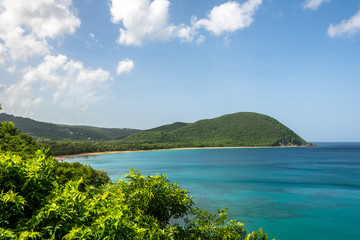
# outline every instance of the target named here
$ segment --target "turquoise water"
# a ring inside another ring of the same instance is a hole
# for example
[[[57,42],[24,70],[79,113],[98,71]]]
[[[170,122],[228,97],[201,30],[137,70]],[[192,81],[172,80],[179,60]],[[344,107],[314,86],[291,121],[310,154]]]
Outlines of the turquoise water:
[[[262,227],[269,235],[270,239],[275,238],[279,240],[360,239],[360,143],[319,143],[318,147],[304,148],[272,148],[250,149],[213,149],[134,152],[81,157],[66,159],[70,162],[76,161],[86,164],[90,164],[93,168],[107,171],[112,180],[116,181],[118,177],[123,178],[130,168],[137,168],[144,174],[165,173],[169,179],[190,190],[199,207],[210,210],[225,208],[230,208],[230,217],[244,222],[247,230],[252,231]]]

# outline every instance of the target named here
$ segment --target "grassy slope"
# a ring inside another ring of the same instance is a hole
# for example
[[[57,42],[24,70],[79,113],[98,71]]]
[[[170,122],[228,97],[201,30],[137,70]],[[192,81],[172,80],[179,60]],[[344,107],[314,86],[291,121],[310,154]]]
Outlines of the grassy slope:
[[[170,131],[146,131],[134,134],[122,140],[123,143],[192,143],[197,146],[200,143],[205,146],[268,146],[291,145],[303,145],[307,143],[292,131],[288,128],[273,118],[265,115],[254,113],[236,113],[226,115],[212,119],[201,120]]]
[[[139,132],[139,130],[133,129],[119,129],[101,128],[85,126],[77,126],[61,125],[36,121],[28,118],[18,117],[4,113],[0,113],[0,122],[9,121],[14,122],[15,126],[23,132],[32,136],[38,139],[63,140],[79,141],[86,140],[107,141],[105,140],[121,139],[126,137],[132,134]]]

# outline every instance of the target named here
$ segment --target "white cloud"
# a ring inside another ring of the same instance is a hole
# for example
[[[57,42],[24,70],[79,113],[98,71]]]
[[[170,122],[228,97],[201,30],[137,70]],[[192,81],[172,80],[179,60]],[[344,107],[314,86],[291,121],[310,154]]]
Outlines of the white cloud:
[[[192,42],[197,34],[196,28],[189,26],[183,25],[183,24],[178,27],[177,28],[175,33],[174,33],[176,37],[181,38],[179,39],[183,42]]]
[[[126,59],[127,60],[119,61],[118,66],[116,71],[118,76],[119,75],[120,75],[124,73],[129,73],[133,70],[134,66],[134,62],[132,60]]]
[[[201,19],[194,24],[198,27],[203,27],[216,35],[220,35],[225,32],[233,32],[250,26],[253,21],[253,16],[258,8],[261,4],[263,0],[249,0],[241,5],[237,2],[231,1],[215,7],[209,13],[207,18]]]
[[[35,107],[41,103],[52,103],[66,109],[80,109],[85,110],[90,104],[100,100],[98,93],[106,89],[106,83],[112,80],[110,73],[100,68],[96,69],[88,69],[84,67],[82,62],[72,60],[63,55],[53,56],[47,55],[42,63],[34,68],[30,67],[25,70],[21,78],[18,82],[6,87],[1,96],[1,100],[10,112],[15,112],[19,111],[29,113],[27,110]],[[40,91],[42,97],[36,97]]]
[[[75,15],[71,8],[72,6],[72,0],[15,0],[2,0],[0,3],[0,39],[3,43],[5,50],[0,52],[0,59],[8,58],[13,61],[22,60],[26,60],[31,57],[38,56],[43,56],[50,53],[51,48],[46,40],[61,37],[66,34],[72,34],[80,25],[80,21]]]
[[[20,83],[13,84],[7,87],[3,90],[1,98],[3,107],[9,112],[15,113],[19,111],[27,115],[31,115],[34,110],[44,99],[40,97],[33,97],[33,91],[32,87],[23,82],[18,82]]]
[[[242,4],[235,1],[231,1],[215,7],[211,10],[207,17],[199,20],[192,16],[190,25],[183,24],[175,25],[168,22],[169,18],[169,9],[170,4],[169,0],[111,0],[110,9],[113,23],[120,23],[123,27],[119,29],[120,33],[118,43],[124,45],[132,45],[139,46],[148,41],[167,41],[173,38],[178,38],[183,42],[193,42],[195,39],[198,44],[202,43],[206,38],[202,35],[199,36],[199,30],[204,29],[217,35],[220,35],[226,32],[233,32],[250,26],[253,21],[253,16],[258,8],[261,4],[263,0],[249,0]]]
[[[331,1],[329,0],[307,0],[303,3],[303,7],[304,9],[317,10],[320,6],[322,4]]]
[[[360,32],[360,11],[357,12],[357,13],[348,20],[344,20],[340,23],[335,25],[331,24],[330,25],[328,29],[328,35],[333,38],[336,37],[350,37]]]
[[[111,4],[110,9],[113,23],[122,23],[124,28],[120,28],[120,35],[118,41],[119,44],[128,45],[142,45],[145,40],[154,40],[167,41],[172,35],[174,28],[168,24],[168,8],[171,3],[167,0],[155,0],[150,2],[149,0],[111,0]]]

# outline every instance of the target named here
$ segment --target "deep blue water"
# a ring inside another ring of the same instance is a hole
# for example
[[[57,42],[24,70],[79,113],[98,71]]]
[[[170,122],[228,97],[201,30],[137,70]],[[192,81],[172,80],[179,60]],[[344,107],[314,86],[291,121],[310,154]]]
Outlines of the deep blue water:
[[[191,191],[198,206],[204,209],[213,210],[224,208],[230,208],[230,217],[244,222],[247,230],[252,231],[262,227],[269,235],[269,239],[275,238],[279,240],[360,239],[360,143],[318,143],[318,147],[290,148],[225,149],[174,150],[170,151],[134,152],[80,157],[67,159],[67,161],[76,161],[86,164],[90,164],[93,168],[107,171],[112,180],[116,181],[118,177],[123,178],[130,168],[136,168],[145,174],[165,173],[170,180],[178,183]]]

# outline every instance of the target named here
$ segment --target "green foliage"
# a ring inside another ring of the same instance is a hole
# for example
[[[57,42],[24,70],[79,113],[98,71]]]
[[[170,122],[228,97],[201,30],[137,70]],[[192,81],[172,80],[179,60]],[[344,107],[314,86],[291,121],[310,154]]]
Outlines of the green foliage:
[[[187,190],[181,188],[178,184],[170,182],[164,174],[144,177],[137,170],[131,170],[124,180],[119,179],[117,183],[108,182],[98,187],[89,186],[82,190],[83,179],[76,181],[69,181],[64,184],[59,184],[55,174],[57,166],[56,161],[39,152],[32,159],[23,160],[18,156],[7,154],[0,154],[0,184],[2,191],[0,195],[0,239],[240,239],[263,240],[268,238],[260,232],[247,234],[242,224],[234,220],[228,221],[226,211],[221,210],[217,217],[194,207],[194,203]],[[184,224],[173,224],[173,219],[183,219]]]
[[[294,145],[304,145],[307,143],[292,131],[273,118],[265,115],[254,113],[235,113],[208,120],[201,120],[191,124],[188,124],[182,127],[177,127],[173,130],[165,128],[159,128],[164,131],[150,130],[134,134],[120,141],[125,144],[147,143],[151,144],[160,143],[170,143],[178,145],[188,145],[196,147],[237,146],[271,146]]]
[[[189,219],[185,219],[185,225],[181,234],[182,238],[187,239],[234,239],[257,240],[267,240],[267,234],[263,235],[262,229],[260,229],[256,232],[249,233],[248,235],[244,227],[244,224],[235,220],[231,220],[227,221],[228,217],[227,213],[229,209],[224,209],[218,210],[218,214],[211,214],[206,211],[203,211],[197,208],[192,209],[193,218]]]
[[[86,126],[77,126],[63,125],[41,122],[33,120],[28,118],[18,117],[4,113],[0,113],[0,122],[9,121],[13,122],[21,131],[30,135],[37,139],[41,140],[72,141],[99,141],[116,140],[124,138],[132,134],[139,132],[140,130],[124,128],[120,129],[110,128],[101,128]]]
[[[43,145],[50,149],[49,154],[55,156],[85,153],[111,151],[144,150],[195,147],[225,147],[248,146],[287,146],[292,145],[299,146],[308,144],[302,138],[276,120],[265,115],[254,113],[235,113],[212,119],[202,120],[190,124],[178,122],[143,131],[131,129],[112,129],[98,128],[83,126],[76,126],[58,125],[47,123],[38,122],[27,118],[15,117],[11,115],[4,114],[0,114],[0,121],[9,120],[14,121],[19,128],[40,140]],[[14,148],[21,145],[15,143],[12,148]],[[18,149],[23,149],[24,145]]]
[[[12,152],[22,157],[24,161],[28,159],[32,159],[33,157],[43,153],[42,151],[38,152],[40,148],[42,150],[45,148],[37,142],[32,139],[29,135],[22,133],[16,128],[12,122],[4,122],[0,124],[0,153]],[[85,186],[90,186],[98,187],[103,184],[111,180],[110,179],[106,172],[93,169],[89,166],[86,166],[79,163],[74,163],[60,162],[54,161],[55,169],[54,171],[57,178],[58,183],[63,184],[70,180],[79,181],[82,177],[83,181],[80,187],[84,190]]]
[[[18,155],[25,157],[33,155],[37,152],[37,150],[43,148],[40,144],[32,139],[32,137],[28,135],[23,133],[15,127],[12,122],[2,122],[0,125],[0,152],[4,152],[9,151]]]
[[[80,142],[72,141],[41,141],[41,143],[45,146],[50,149],[49,154],[53,156],[67,155],[83,153],[88,153],[115,150],[111,148],[107,142],[101,142],[79,141]],[[111,142],[111,146],[113,146]]]
[[[158,127],[147,130],[148,131],[161,131],[168,132],[184,127],[188,125],[188,123],[178,122],[176,122],[172,124],[169,124]]]
[[[194,147],[221,147],[254,146],[302,146],[307,144],[305,141],[288,128],[273,118],[263,115],[255,113],[237,113],[222,116],[217,118],[206,120],[202,120],[191,124],[181,123],[175,123],[144,131],[131,135],[124,139],[116,141],[108,141],[92,142],[88,141],[72,142],[62,142],[46,141],[41,143],[50,148],[50,154],[55,156],[85,153],[111,151],[143,150],[164,149]]]
[[[0,196],[0,226],[4,227],[21,226],[22,222],[21,219],[29,218],[41,205],[44,198],[48,195],[52,188],[55,177],[53,173],[55,161],[47,157],[39,151],[35,157],[25,160],[18,156],[10,154],[1,154],[0,163],[0,187],[1,191]]]
[[[82,178],[82,182],[80,187],[84,192],[86,186],[100,187],[102,185],[110,181],[109,177],[105,171],[96,170],[87,165],[84,165],[77,162],[73,163],[64,162],[60,161],[55,163],[55,174],[57,177],[57,182],[62,185],[71,180],[74,181],[78,181]]]
[[[164,174],[156,176],[149,176],[146,178],[137,171],[132,169],[126,177],[130,181],[126,182],[121,180],[117,182],[124,192],[125,194],[126,203],[133,212],[140,210],[146,214],[155,218],[158,220],[161,226],[166,226],[169,222],[171,218],[178,218],[182,217],[191,209],[194,204],[192,198],[188,196],[188,191],[179,187],[179,185],[174,183],[170,183],[166,176]]]

